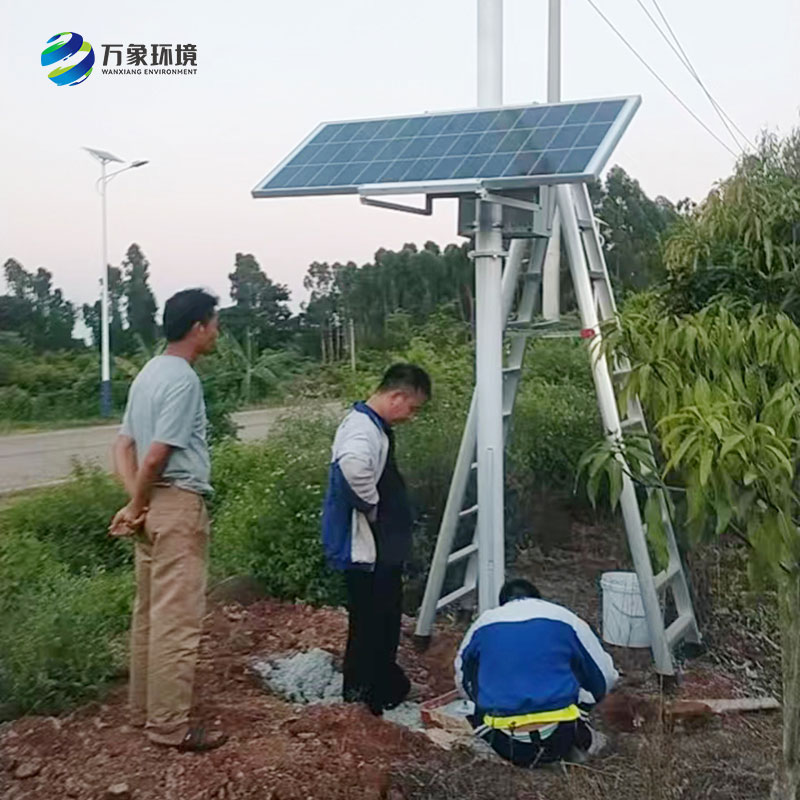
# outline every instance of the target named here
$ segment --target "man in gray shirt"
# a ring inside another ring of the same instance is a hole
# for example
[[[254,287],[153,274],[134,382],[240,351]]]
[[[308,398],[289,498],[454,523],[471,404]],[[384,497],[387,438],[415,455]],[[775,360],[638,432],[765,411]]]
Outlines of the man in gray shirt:
[[[204,497],[211,492],[209,455],[206,440],[206,413],[201,383],[192,366],[199,356],[212,350],[218,335],[217,299],[200,289],[177,292],[165,305],[163,326],[168,345],[164,354],[152,358],[138,374],[131,387],[120,433],[113,447],[114,465],[131,498],[128,504],[115,515],[110,527],[111,536],[135,535],[136,593],[131,636],[130,699],[132,725],[144,726],[150,741],[187,750],[209,750],[224,743],[226,736],[208,734],[203,727],[190,727],[189,721],[198,648],[205,605],[206,569],[209,523]]]

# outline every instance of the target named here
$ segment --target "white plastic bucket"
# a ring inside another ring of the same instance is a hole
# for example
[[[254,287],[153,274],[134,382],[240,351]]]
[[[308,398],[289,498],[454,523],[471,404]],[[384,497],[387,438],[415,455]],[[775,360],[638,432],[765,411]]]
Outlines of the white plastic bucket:
[[[651,642],[636,572],[618,572],[602,573],[601,579],[603,618],[603,640],[609,644],[628,647],[649,647]]]

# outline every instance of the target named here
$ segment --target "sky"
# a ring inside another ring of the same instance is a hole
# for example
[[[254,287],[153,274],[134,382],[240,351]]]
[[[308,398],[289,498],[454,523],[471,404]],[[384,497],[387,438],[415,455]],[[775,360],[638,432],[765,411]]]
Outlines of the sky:
[[[225,4],[196,0],[67,3],[44,0],[28,3],[0,0],[0,261],[13,256],[30,271],[44,265],[67,297],[78,305],[97,299],[102,260],[100,198],[94,188],[101,168],[81,147],[105,149],[128,161],[147,158],[150,164],[119,176],[108,184],[109,262],[119,265],[129,244],[137,241],[151,263],[151,282],[160,306],[173,292],[191,285],[208,287],[229,303],[229,277],[236,252],[253,253],[272,280],[289,285],[295,310],[306,297],[302,279],[311,261],[369,262],[379,247],[399,249],[405,242],[457,242],[454,200],[439,201],[431,219],[362,206],[355,196],[253,199],[249,191],[321,121],[387,116],[472,107],[476,102],[476,0],[229,0]],[[608,164],[623,166],[651,196],[700,199],[733,169],[734,157],[693,119],[631,53],[584,0],[563,0],[562,98],[572,100],[641,94],[643,103]],[[800,4],[795,0],[659,0],[662,9],[710,93],[751,140],[763,129],[786,133],[798,122],[800,58]],[[504,104],[545,101],[547,0],[504,0]],[[654,12],[653,0],[596,0],[597,4],[674,91],[729,147],[734,147],[702,91],[660,37],[640,5]],[[100,73],[104,44],[196,44],[197,74],[172,76],[106,75]],[[61,31],[76,31],[92,44],[98,59],[93,74],[81,85],[56,87],[39,60],[48,38]]]

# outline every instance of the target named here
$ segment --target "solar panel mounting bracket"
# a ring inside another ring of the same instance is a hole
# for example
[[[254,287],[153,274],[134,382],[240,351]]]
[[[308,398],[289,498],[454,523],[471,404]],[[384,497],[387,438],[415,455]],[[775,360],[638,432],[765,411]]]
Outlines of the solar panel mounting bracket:
[[[433,196],[426,194],[426,202],[424,208],[386,201],[377,200],[369,196],[360,193],[360,202],[365,205],[392,210],[427,216],[431,216],[433,208]]]
[[[542,206],[540,204],[528,201],[518,198],[495,193],[485,188],[480,188],[477,193],[481,200],[533,212],[538,212],[542,210]]]
[[[492,258],[507,258],[509,254],[508,251],[500,249],[501,250],[475,250],[469,251],[467,255],[469,259],[474,261],[477,258],[485,257]]]

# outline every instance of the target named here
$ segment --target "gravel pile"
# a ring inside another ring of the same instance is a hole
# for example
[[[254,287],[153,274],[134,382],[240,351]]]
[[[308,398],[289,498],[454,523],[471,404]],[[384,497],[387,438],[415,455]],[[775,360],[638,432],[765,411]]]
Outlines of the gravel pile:
[[[271,692],[281,696],[292,702],[306,704],[330,704],[342,701],[343,675],[335,668],[333,657],[328,651],[316,647],[308,651],[267,659],[255,657],[250,661],[251,668],[260,677],[265,688]],[[383,719],[413,730],[423,730],[419,703],[404,702],[394,709],[384,712]]]
[[[341,701],[343,676],[335,669],[332,654],[317,647],[308,651],[287,656],[268,659],[254,658],[251,662],[251,667],[261,678],[265,688],[293,702],[302,703],[333,703]]]

